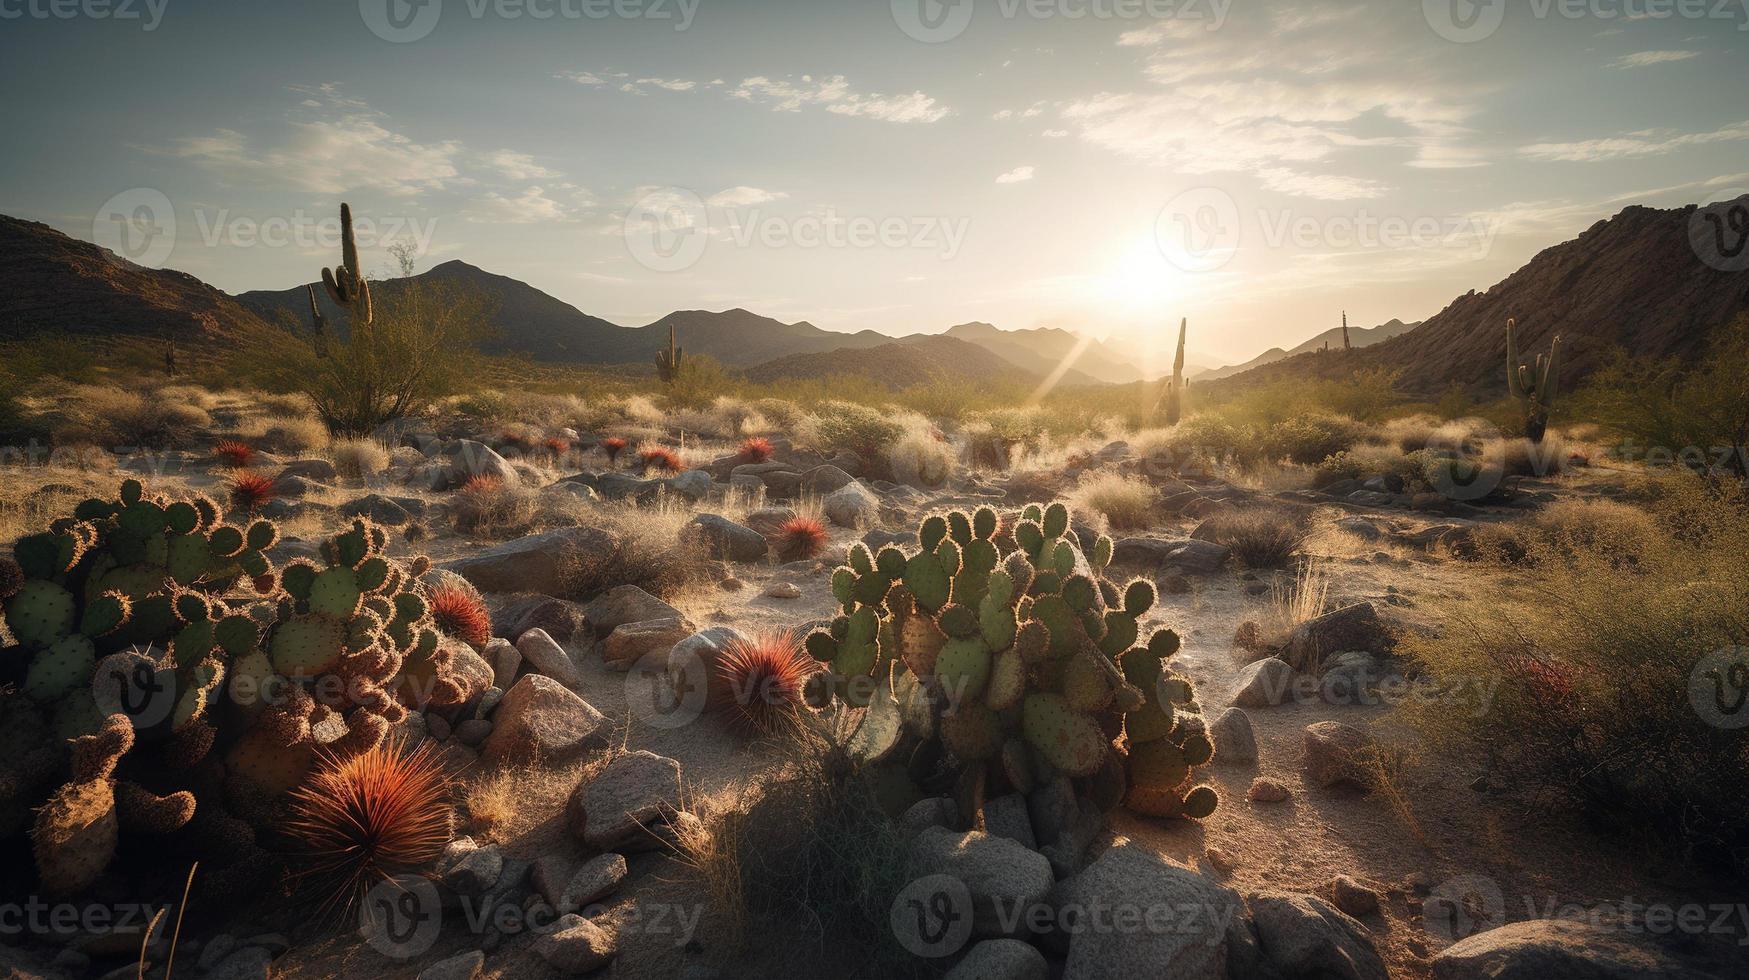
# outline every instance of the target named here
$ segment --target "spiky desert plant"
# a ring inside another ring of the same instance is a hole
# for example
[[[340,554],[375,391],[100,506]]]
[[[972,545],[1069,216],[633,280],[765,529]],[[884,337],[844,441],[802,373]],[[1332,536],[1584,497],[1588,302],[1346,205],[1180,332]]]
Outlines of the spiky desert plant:
[[[711,679],[710,700],[736,730],[749,733],[772,734],[790,729],[804,709],[803,690],[807,680],[818,668],[802,649],[799,637],[793,630],[734,637],[716,662]]]
[[[628,447],[628,441],[620,437],[606,437],[599,442],[599,446],[607,457],[610,468],[616,464],[618,457]]]
[[[652,472],[667,473],[680,473],[684,467],[681,458],[677,452],[669,447],[657,445],[641,447],[638,454],[641,468],[647,474]]]
[[[1183,375],[1185,360],[1185,348],[1187,329],[1187,318],[1182,318],[1177,344],[1172,376],[1162,382],[1160,394],[1155,407],[1155,415],[1162,424],[1168,427],[1177,425],[1182,416],[1183,400],[1186,384]]]
[[[274,478],[262,473],[250,471],[242,471],[233,476],[229,485],[229,497],[233,507],[242,511],[253,512],[272,500],[278,495]]]
[[[780,525],[776,534],[775,549],[780,559],[787,562],[811,559],[822,552],[828,540],[828,530],[820,518],[807,515],[797,515],[789,518]]]
[[[1506,331],[1508,393],[1520,402],[1525,420],[1525,434],[1530,443],[1540,443],[1546,430],[1549,411],[1555,398],[1558,382],[1557,358],[1560,339],[1558,334],[1553,338],[1549,353],[1536,355],[1534,366],[1520,362],[1515,336],[1516,320],[1509,318]]]
[[[542,447],[548,455],[556,459],[562,457],[572,449],[570,440],[560,437],[549,437],[542,441]]]
[[[491,638],[492,622],[489,610],[480,594],[463,580],[459,583],[447,581],[428,590],[428,602],[435,627],[441,634],[463,641],[477,650],[483,649]]]
[[[343,255],[341,265],[333,270],[326,268],[322,270],[323,281],[330,298],[344,309],[348,310],[355,328],[368,327],[373,321],[372,306],[368,281],[364,278],[357,248],[349,204],[341,203],[342,242]],[[322,325],[318,314],[317,329],[321,330]]]
[[[223,465],[239,469],[246,468],[252,463],[255,457],[255,449],[246,443],[238,440],[222,440],[215,445],[214,454]]]
[[[765,437],[749,437],[741,442],[738,448],[737,457],[746,463],[764,463],[772,457],[774,450],[771,440]]]
[[[342,913],[353,908],[374,885],[396,877],[425,871],[453,838],[454,813],[449,794],[449,781],[431,741],[410,750],[387,738],[369,750],[346,759],[328,757],[306,783],[294,791],[284,832],[297,843],[304,862],[292,878],[298,890],[314,901],[324,914]]]
[[[674,327],[670,325],[667,348],[656,353],[655,361],[660,379],[665,383],[672,385],[678,380],[682,363],[682,349],[676,346]]]

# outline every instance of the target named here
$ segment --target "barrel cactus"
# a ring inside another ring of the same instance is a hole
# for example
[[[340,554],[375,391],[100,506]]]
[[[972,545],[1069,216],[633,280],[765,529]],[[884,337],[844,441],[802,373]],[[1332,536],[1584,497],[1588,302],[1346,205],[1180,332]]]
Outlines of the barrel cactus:
[[[919,525],[917,550],[909,554],[890,546],[874,553],[858,542],[831,580],[842,614],[807,638],[806,649],[827,667],[828,683],[813,684],[856,706],[896,697],[912,739],[910,776],[924,781],[951,770],[964,816],[976,826],[984,797],[1000,791],[1031,793],[1064,778],[1103,810],[1121,803],[1137,813],[1162,817],[1206,818],[1218,802],[1213,788],[1195,785],[1195,770],[1211,761],[1214,751],[1190,683],[1167,666],[1180,645],[1177,634],[1163,628],[1142,641],[1139,624],[1157,601],[1153,584],[1140,578],[1120,586],[1105,578],[1113,542],[1101,536],[1086,555],[1070,531],[1071,513],[1063,503],[1031,504],[1005,521],[991,508],[927,516]]]

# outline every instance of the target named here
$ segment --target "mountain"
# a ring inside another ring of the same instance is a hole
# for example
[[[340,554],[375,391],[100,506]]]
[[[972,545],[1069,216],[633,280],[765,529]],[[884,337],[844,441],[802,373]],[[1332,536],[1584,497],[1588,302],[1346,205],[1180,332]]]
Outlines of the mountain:
[[[738,308],[721,312],[694,310],[674,312],[636,331],[643,338],[640,343],[652,352],[666,345],[670,325],[675,329],[676,341],[688,354],[706,354],[729,366],[750,366],[786,356],[816,354],[845,349],[867,349],[892,343],[894,338],[869,330],[851,334],[824,330],[805,321],[786,323]]]
[[[1074,371],[1094,380],[1118,384],[1145,380],[1144,373],[1135,364],[1136,358],[1101,341],[1084,338],[1077,334],[1057,328],[1037,328],[1005,331],[985,322],[968,322],[950,328],[942,335],[979,345],[1020,367],[1042,376],[1048,376],[1066,361]]]
[[[123,334],[162,337],[188,343],[233,340],[264,325],[255,313],[226,294],[183,272],[145,268],[98,246],[69,237],[46,225],[0,215],[0,337],[14,339],[40,333]]]
[[[1246,362],[1189,374],[1189,380],[1196,382],[1212,381],[1236,375],[1256,367],[1272,363],[1293,355],[1326,349],[1338,350],[1343,347],[1342,327],[1335,327],[1321,333],[1289,350],[1275,347]],[[1350,327],[1348,331],[1351,347],[1365,347],[1395,337],[1416,327],[1421,322],[1405,323],[1399,319],[1393,319],[1375,327]]]
[[[1504,392],[1505,325],[1508,317],[1518,320],[1520,355],[1526,359],[1547,349],[1554,334],[1563,337],[1559,362],[1562,387],[1568,387],[1603,364],[1612,348],[1621,347],[1638,356],[1697,358],[1714,330],[1749,310],[1749,270],[1722,271],[1699,257],[1711,248],[1710,239],[1690,239],[1693,230],[1707,231],[1692,205],[1674,210],[1631,206],[1589,228],[1573,240],[1543,250],[1520,269],[1482,293],[1470,291],[1409,332],[1343,356],[1342,352],[1297,354],[1225,379],[1221,384],[1242,385],[1304,377],[1342,378],[1357,369],[1382,368],[1399,372],[1398,386],[1411,393],[1434,394],[1454,384],[1481,396]],[[1749,194],[1728,205],[1749,208]]]
[[[761,383],[794,379],[815,379],[837,375],[860,375],[893,391],[938,382],[973,384],[1011,383],[1036,384],[1041,376],[1021,368],[982,347],[963,340],[939,335],[909,337],[866,348],[843,348],[825,352],[788,355],[747,369],[742,373],[751,381]]]

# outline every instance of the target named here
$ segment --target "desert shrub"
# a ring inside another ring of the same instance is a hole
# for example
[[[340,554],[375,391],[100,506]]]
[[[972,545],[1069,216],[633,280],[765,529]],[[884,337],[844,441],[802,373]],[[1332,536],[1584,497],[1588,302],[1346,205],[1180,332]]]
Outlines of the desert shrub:
[[[1235,423],[1222,414],[1210,412],[1191,416],[1172,429],[1156,430],[1165,434],[1149,439],[1147,458],[1178,465],[1195,462],[1248,464],[1260,458],[1260,447],[1253,430],[1248,426]]]
[[[1315,465],[1331,455],[1348,450],[1366,435],[1366,429],[1352,420],[1332,415],[1306,414],[1280,421],[1268,429],[1263,441],[1264,451],[1273,459],[1285,458],[1303,465]]]
[[[956,456],[953,446],[933,430],[920,426],[912,426],[892,444],[887,457],[894,481],[920,487],[934,488],[944,485],[952,474]]]
[[[66,402],[63,421],[54,429],[56,443],[100,445],[109,448],[168,448],[188,446],[197,440],[200,430],[211,425],[211,417],[201,408],[164,398],[160,391],[142,391],[103,386],[83,386],[73,390]]]
[[[1567,469],[1568,453],[1564,440],[1557,434],[1549,432],[1540,443],[1533,443],[1524,438],[1515,438],[1490,440],[1483,444],[1483,458],[1486,464],[1507,476],[1522,477],[1542,477],[1559,475]]]
[[[768,425],[775,430],[786,430],[800,421],[805,414],[801,407],[791,401],[778,398],[759,398],[751,404],[754,410],[767,420]]]
[[[1575,409],[1614,429],[1625,437],[1624,451],[1635,459],[1656,451],[1656,460],[1667,465],[1673,462],[1701,472],[1714,466],[1739,476],[1749,475],[1749,348],[1749,313],[1716,332],[1705,356],[1691,359],[1633,359],[1623,353],[1595,374],[1575,400]]]
[[[617,548],[597,554],[580,555],[568,566],[555,594],[563,598],[584,600],[623,584],[635,585],[661,598],[672,600],[712,580],[710,558],[699,536],[681,533],[692,515],[689,508],[658,503],[650,506],[615,505],[590,507],[589,523],[610,532],[620,541]]]
[[[823,449],[829,452],[850,452],[867,464],[875,464],[886,459],[893,445],[905,431],[905,426],[892,418],[891,414],[850,402],[829,402],[821,404],[816,414],[816,430]]]
[[[1428,470],[1431,457],[1428,450],[1400,453],[1390,446],[1363,444],[1327,457],[1313,468],[1312,481],[1314,488],[1322,489],[1342,480],[1353,479],[1365,480],[1375,476],[1395,477],[1402,481],[1403,493],[1425,492],[1431,486]]]
[[[1086,477],[1073,492],[1070,501],[1076,512],[1095,512],[1103,516],[1111,529],[1121,531],[1146,529],[1152,522],[1153,507],[1158,495],[1155,488],[1140,478],[1130,477],[1111,471],[1106,471]]]
[[[379,442],[369,439],[352,439],[335,442],[328,447],[328,455],[340,475],[348,478],[359,479],[378,475],[388,468],[390,460],[389,450]]]
[[[1600,561],[1633,564],[1659,547],[1661,539],[1668,533],[1644,507],[1616,500],[1596,499],[1588,500],[1561,500],[1550,504],[1524,520],[1481,525],[1476,529],[1477,550],[1497,560],[1523,562],[1540,560],[1553,554],[1565,557],[1588,555]]]
[[[683,358],[680,370],[672,383],[665,386],[662,400],[669,409],[704,409],[710,407],[717,399],[733,390],[736,385],[719,361],[707,355],[686,354]]]
[[[1663,533],[1640,541],[1637,561],[1624,563],[1609,547],[1583,547],[1571,536],[1526,535],[1535,577],[1446,600],[1435,607],[1435,628],[1406,637],[1402,648],[1447,695],[1406,701],[1397,710],[1444,751],[1478,757],[1496,784],[1572,801],[1591,815],[1711,863],[1729,859],[1741,873],[1749,870],[1749,728],[1727,726],[1730,697],[1744,691],[1730,657],[1749,636],[1749,566],[1740,559],[1749,547],[1749,504],[1740,488],[1720,489],[1683,474],[1650,485],[1645,505]]]
[[[1229,548],[1236,559],[1248,568],[1289,568],[1299,559],[1309,532],[1304,514],[1299,511],[1277,507],[1247,507],[1223,511],[1211,516],[1208,532],[1212,540]]]
[[[262,448],[281,453],[305,453],[325,446],[329,440],[328,430],[319,420],[303,415],[293,415],[267,419],[262,425],[261,434],[257,440]]]

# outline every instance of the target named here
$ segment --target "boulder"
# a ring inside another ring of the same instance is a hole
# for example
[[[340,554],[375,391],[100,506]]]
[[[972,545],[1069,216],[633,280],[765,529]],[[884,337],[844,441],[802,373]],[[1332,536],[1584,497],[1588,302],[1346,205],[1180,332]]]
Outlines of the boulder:
[[[983,810],[985,830],[988,834],[1013,840],[1032,850],[1038,850],[1038,845],[1028,812],[1027,799],[1019,793],[1010,793],[987,800]]]
[[[572,835],[595,850],[647,850],[657,842],[646,829],[661,822],[681,809],[681,767],[678,761],[642,750],[619,755],[592,778],[579,783],[567,802],[567,822]]]
[[[628,671],[643,657],[657,651],[668,651],[695,631],[687,619],[671,618],[624,624],[615,628],[600,645],[603,661],[608,667],[623,672]]]
[[[556,680],[572,690],[580,690],[582,683],[582,676],[568,652],[542,629],[536,628],[522,634],[516,642],[516,649],[524,660],[539,672]]]
[[[574,913],[561,916],[553,926],[553,930],[535,939],[532,949],[543,961],[564,975],[584,974],[597,970],[612,960],[617,951],[615,936],[597,924]]]
[[[326,459],[314,458],[293,460],[282,467],[276,481],[283,481],[289,478],[299,478],[317,483],[333,483],[339,478],[334,464]]]
[[[1166,566],[1193,573],[1210,573],[1222,568],[1230,552],[1227,547],[1210,541],[1191,539],[1169,540],[1144,537],[1125,537],[1114,544],[1113,561],[1117,563],[1154,567]]]
[[[1303,764],[1307,780],[1314,786],[1320,788],[1344,785],[1370,789],[1373,779],[1370,763],[1374,740],[1365,732],[1352,726],[1332,721],[1323,721],[1306,726],[1304,733],[1304,753]]]
[[[523,657],[516,647],[507,640],[495,637],[489,641],[483,654],[491,665],[493,670],[493,686],[507,691],[515,682],[520,673]]]
[[[1321,658],[1343,651],[1386,652],[1391,646],[1391,640],[1371,603],[1361,602],[1322,615],[1299,625],[1291,632],[1280,656],[1298,670],[1313,670]]]
[[[621,625],[632,623],[672,618],[683,618],[681,613],[672,606],[635,585],[622,585],[612,589],[587,604],[583,611],[588,626],[597,637],[604,637]]]
[[[981,941],[972,947],[966,954],[946,975],[945,980],[1048,980],[1050,971],[1046,959],[1036,947],[1016,939],[1000,938]]]
[[[946,797],[931,797],[920,800],[907,809],[900,820],[900,824],[905,830],[914,832],[932,827],[951,829],[958,823],[958,810],[955,801]]]
[[[1261,777],[1254,779],[1247,792],[1247,800],[1256,803],[1272,803],[1283,802],[1291,798],[1291,792],[1277,780]]]
[[[804,491],[817,495],[829,494],[850,484],[854,479],[850,474],[832,464],[823,464],[807,471],[801,477],[800,488]]]
[[[687,533],[703,543],[708,554],[714,558],[740,562],[753,562],[764,558],[768,551],[768,541],[759,532],[715,514],[699,514],[688,524]]]
[[[718,658],[726,651],[731,643],[743,639],[743,634],[731,627],[717,626],[698,631],[674,644],[667,657],[667,667],[670,675],[708,678],[713,675]]]
[[[711,492],[713,485],[711,474],[704,470],[693,469],[682,473],[673,477],[659,481],[662,486],[672,493],[692,502],[700,501]]]
[[[579,567],[600,564],[612,559],[621,547],[618,538],[604,530],[587,527],[574,527],[528,536],[493,547],[470,556],[446,562],[443,567],[462,576],[484,592],[513,592],[550,594],[566,592]]]
[[[1208,733],[1216,746],[1215,765],[1248,765],[1256,763],[1258,754],[1257,740],[1249,717],[1244,710],[1238,707],[1229,707],[1216,716],[1210,724]]]
[[[618,853],[609,852],[597,856],[584,863],[571,877],[552,904],[559,913],[579,911],[593,905],[614,892],[626,877],[628,867],[626,859]]]
[[[1464,938],[1438,954],[1432,961],[1433,980],[1655,980],[1719,980],[1730,973],[1706,971],[1686,963],[1642,933],[1600,928],[1586,921],[1556,918],[1511,923]]]
[[[1314,896],[1299,894],[1259,894],[1250,896],[1248,902],[1265,960],[1284,976],[1327,978],[1331,980],[1389,980],[1389,974],[1364,925]]]
[[[570,642],[575,635],[582,630],[585,622],[584,607],[578,603],[539,594],[500,597],[494,604],[493,620],[500,635],[517,639],[531,629],[542,629],[554,640],[562,644]]]
[[[418,974],[416,980],[475,980],[483,970],[485,961],[485,952],[476,949],[462,953],[429,966]]]
[[[341,506],[338,511],[342,516],[350,518],[364,517],[386,527],[401,527],[410,523],[417,517],[423,517],[426,510],[424,502],[418,498],[411,497],[393,498],[373,493],[353,500]]]
[[[509,761],[526,761],[537,759],[547,762],[566,761],[593,744],[606,727],[606,720],[601,713],[553,678],[538,674],[529,674],[522,677],[504,696],[493,715],[493,729],[484,744],[481,757],[487,765],[499,765]]]
[[[872,524],[879,518],[879,498],[860,482],[854,481],[822,498],[822,509],[830,521],[841,526],[853,528]]]
[[[1269,657],[1250,664],[1239,675],[1231,703],[1237,706],[1255,708],[1280,705],[1290,698],[1296,679],[1296,672],[1292,666],[1279,658]]]
[[[466,439],[458,439],[444,445],[440,453],[449,464],[454,474],[454,485],[459,485],[472,477],[483,477],[500,479],[506,487],[519,486],[521,481],[514,467],[494,450],[482,443]]]
[[[911,841],[908,869],[913,878],[942,874],[963,883],[971,898],[974,934],[986,936],[1003,934],[1004,925],[1018,927],[1026,922],[1024,913],[1045,898],[1055,880],[1047,859],[1014,840],[974,831],[960,833],[938,827],[926,827]]]
[[[1378,912],[1380,905],[1380,897],[1376,891],[1346,875],[1337,876],[1332,885],[1332,899],[1335,906],[1345,914],[1357,918]]]
[[[1062,976],[1066,980],[1116,980],[1139,977],[1170,977],[1176,980],[1226,980],[1230,963],[1245,959],[1233,946],[1251,943],[1241,912],[1243,907],[1238,894],[1193,870],[1175,865],[1137,844],[1126,842],[1103,851],[1084,871],[1064,883],[1052,896],[1059,908],[1163,910],[1171,920],[1134,929],[1094,928],[1071,928]]]

